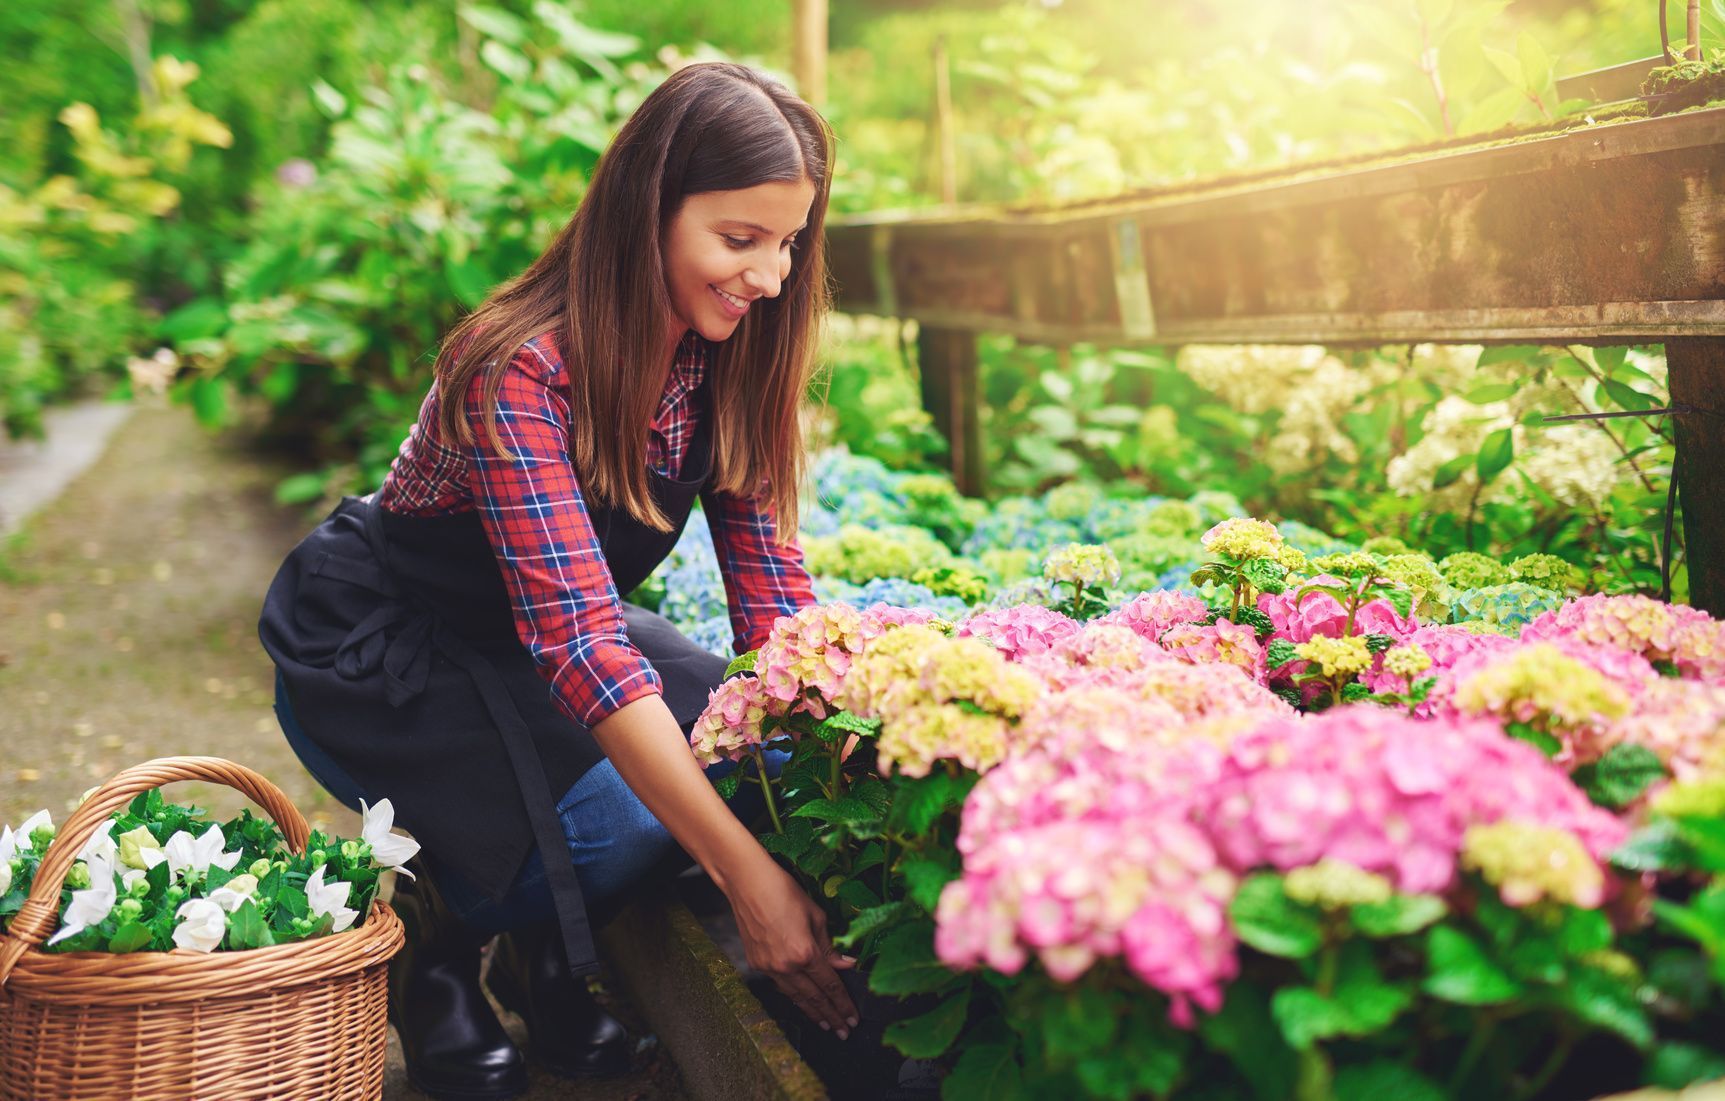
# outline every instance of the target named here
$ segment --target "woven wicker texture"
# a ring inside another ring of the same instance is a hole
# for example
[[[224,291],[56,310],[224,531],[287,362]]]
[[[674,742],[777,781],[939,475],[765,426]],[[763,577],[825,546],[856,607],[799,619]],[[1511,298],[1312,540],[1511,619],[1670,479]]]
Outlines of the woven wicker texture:
[[[325,1099],[374,1098],[381,1095],[387,1038],[387,963],[403,943],[402,925],[385,903],[377,900],[363,925],[342,935],[237,952],[44,953],[39,946],[55,929],[61,886],[79,851],[105,819],[140,793],[182,779],[212,781],[238,789],[270,814],[295,852],[304,852],[309,829],[281,791],[256,772],[218,757],[162,758],[122,771],[91,795],[59,832],[40,866],[29,897],[0,941],[0,1101],[53,1101],[57,1099]]]

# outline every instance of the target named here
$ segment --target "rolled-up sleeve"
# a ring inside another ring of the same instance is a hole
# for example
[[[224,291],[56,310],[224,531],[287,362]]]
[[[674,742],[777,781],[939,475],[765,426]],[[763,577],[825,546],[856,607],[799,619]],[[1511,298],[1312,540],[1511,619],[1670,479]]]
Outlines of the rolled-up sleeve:
[[[471,473],[474,498],[509,592],[517,634],[550,685],[554,702],[573,719],[590,727],[635,700],[663,692],[659,676],[626,636],[621,602],[566,451],[570,413],[566,391],[558,383],[562,367],[529,343],[518,352],[505,371],[498,394],[497,436],[511,457],[498,456],[486,434],[482,403],[484,372],[476,376],[465,397],[465,414],[474,434]]]
[[[766,497],[746,498],[709,490],[702,494],[703,509],[707,517],[726,592],[735,650],[739,654],[763,645],[775,619],[816,603],[800,547],[794,540],[780,546],[776,541],[776,520]]]

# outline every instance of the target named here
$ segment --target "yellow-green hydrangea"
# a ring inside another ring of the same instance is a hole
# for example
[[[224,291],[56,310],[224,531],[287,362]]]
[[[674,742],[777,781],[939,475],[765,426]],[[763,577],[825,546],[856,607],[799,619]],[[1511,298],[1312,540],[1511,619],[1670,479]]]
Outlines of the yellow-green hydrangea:
[[[1197,532],[1202,522],[1199,510],[1188,502],[1171,500],[1162,502],[1150,509],[1141,527],[1148,533],[1175,536],[1191,536]]]
[[[1370,575],[1375,576],[1379,574],[1379,563],[1377,558],[1365,551],[1354,551],[1321,556],[1311,561],[1311,567],[1318,572],[1330,574],[1339,577],[1360,577]]]
[[[1526,906],[1545,898],[1588,909],[1597,908],[1603,900],[1605,885],[1604,872],[1576,835],[1559,828],[1509,820],[1467,828],[1460,859],[1464,868],[1476,872],[1497,888],[1504,901],[1513,906]]]
[[[1001,584],[1008,584],[1031,577],[1035,571],[1037,553],[1029,548],[1005,548],[984,550],[980,556],[980,564],[985,571]]]
[[[1201,541],[1207,552],[1239,561],[1257,558],[1277,559],[1284,544],[1283,536],[1275,526],[1265,521],[1241,517],[1221,521],[1203,535]]]
[[[1461,590],[1479,588],[1511,582],[1513,578],[1508,567],[1496,559],[1476,552],[1457,552],[1446,557],[1439,562],[1439,569],[1446,582],[1452,587]]]
[[[1565,560],[1554,555],[1536,553],[1517,558],[1509,564],[1509,569],[1517,581],[1561,592],[1580,592],[1584,586],[1585,582],[1581,569]]]
[[[1651,809],[1657,813],[1675,817],[1725,818],[1725,771],[1700,776],[1667,786],[1651,800]]]
[[[1366,540],[1361,546],[1362,551],[1379,556],[1401,556],[1413,553],[1412,548],[1403,540],[1396,536],[1379,535]]]
[[[1295,646],[1295,653],[1298,657],[1317,664],[1326,678],[1357,675],[1370,669],[1373,662],[1373,655],[1365,638],[1361,636],[1338,638],[1320,636]]]
[[[1058,583],[1069,583],[1106,587],[1119,582],[1120,566],[1112,551],[1104,545],[1090,544],[1071,544],[1056,551],[1046,560],[1043,573],[1045,579]]]
[[[1447,587],[1434,561],[1425,554],[1392,554],[1379,558],[1379,575],[1392,581],[1412,594],[1414,601],[1414,609],[1422,620],[1443,621],[1450,617],[1450,607],[1441,597]]]
[[[1591,728],[1627,714],[1631,700],[1626,692],[1591,666],[1546,643],[1519,647],[1457,685],[1453,697],[1456,708],[1464,713],[1493,716],[1499,719],[1526,723],[1542,731],[1555,732]]]
[[[1384,653],[1383,669],[1390,674],[1412,680],[1432,667],[1433,661],[1428,652],[1416,643],[1405,643],[1391,648]]]
[[[1387,878],[1331,857],[1324,857],[1314,864],[1292,869],[1284,877],[1284,891],[1291,900],[1333,911],[1356,905],[1388,902],[1393,896],[1393,886]]]

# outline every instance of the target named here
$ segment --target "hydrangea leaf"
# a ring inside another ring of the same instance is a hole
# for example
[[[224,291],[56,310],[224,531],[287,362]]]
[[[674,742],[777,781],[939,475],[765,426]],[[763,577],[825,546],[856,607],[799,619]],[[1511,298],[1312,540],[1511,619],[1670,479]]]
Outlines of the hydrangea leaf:
[[[1441,1088],[1406,1064],[1387,1060],[1381,1060],[1360,1066],[1345,1067],[1337,1072],[1333,1086],[1335,1101],[1381,1101],[1392,1098],[1396,1101],[1444,1101],[1447,1096]]]
[[[962,1029],[969,1011],[970,987],[966,986],[944,1000],[933,1009],[916,1017],[894,1022],[885,1029],[884,1040],[909,1058],[935,1059],[948,1050]]]
[[[1423,895],[1397,895],[1385,902],[1359,904],[1350,908],[1349,915],[1355,928],[1367,937],[1384,938],[1410,934],[1425,928],[1443,917],[1449,911],[1441,896]]]
[[[965,1046],[952,1072],[942,1081],[941,1094],[943,1101],[967,1101],[974,1098],[987,1098],[991,1101],[1023,1101],[1026,1097],[1022,1071],[1011,1045],[1002,1043]]]
[[[1575,782],[1598,805],[1614,809],[1624,807],[1641,797],[1649,787],[1667,775],[1665,765],[1652,750],[1637,744],[1625,742],[1613,746],[1597,761],[1576,769],[1573,775]]]
[[[1441,925],[1432,929],[1427,941],[1429,973],[1422,987],[1434,997],[1463,1005],[1490,1005],[1509,1001],[1522,993],[1522,987],[1486,955],[1483,949],[1463,932]]]
[[[1316,952],[1323,942],[1323,934],[1318,913],[1287,898],[1281,876],[1270,873],[1262,873],[1251,877],[1243,883],[1230,904],[1229,914],[1236,933],[1245,943],[1268,954],[1291,958],[1304,958]]]
[[[1049,994],[1043,1001],[1039,1030],[1049,1061],[1055,1064],[1067,1063],[1107,1047],[1114,1042],[1118,1026],[1118,1007],[1103,991],[1080,985],[1067,990]]]
[[[878,959],[869,976],[869,989],[875,993],[893,995],[905,995],[935,992],[951,983],[957,976],[935,957],[933,946],[933,922],[926,919],[895,928],[882,938]]]
[[[853,916],[845,932],[833,938],[835,946],[844,949],[853,948],[870,935],[890,927],[896,922],[915,913],[910,905],[902,901],[895,901],[865,909]]]

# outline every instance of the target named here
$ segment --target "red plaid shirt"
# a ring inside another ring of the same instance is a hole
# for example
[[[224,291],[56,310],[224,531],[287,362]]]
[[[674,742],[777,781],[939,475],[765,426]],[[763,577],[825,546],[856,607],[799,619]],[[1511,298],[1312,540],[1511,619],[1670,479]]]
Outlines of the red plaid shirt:
[[[467,415],[475,442],[451,448],[437,439],[439,393],[433,385],[376,498],[378,505],[400,514],[434,517],[478,508],[510,594],[518,634],[551,686],[555,701],[575,720],[591,726],[636,699],[663,691],[658,675],[626,636],[620,601],[568,457],[567,442],[571,413],[554,332],[526,342],[508,365],[498,392],[498,436],[513,460],[501,459],[489,444],[482,417],[483,372],[475,377],[467,395]],[[710,491],[701,496],[722,574],[738,652],[762,645],[774,619],[816,602],[799,547],[776,545],[774,520],[769,503]],[[665,475],[676,476],[685,459],[697,411],[691,399],[707,368],[705,346],[692,330],[680,346],[648,439],[648,463]]]

